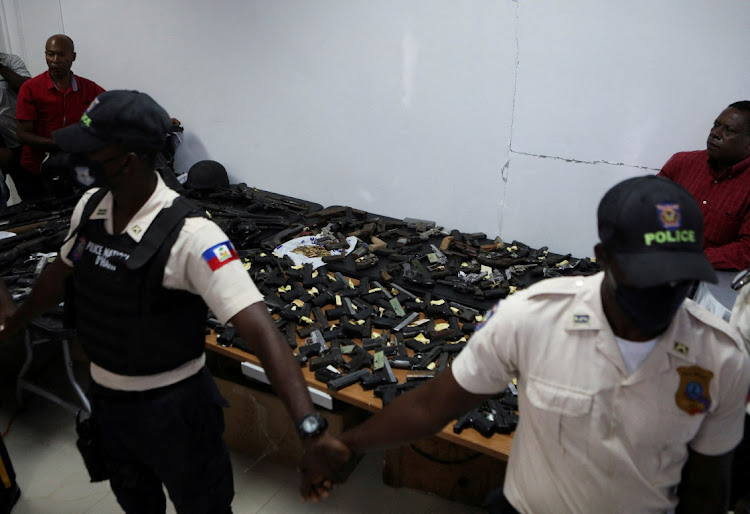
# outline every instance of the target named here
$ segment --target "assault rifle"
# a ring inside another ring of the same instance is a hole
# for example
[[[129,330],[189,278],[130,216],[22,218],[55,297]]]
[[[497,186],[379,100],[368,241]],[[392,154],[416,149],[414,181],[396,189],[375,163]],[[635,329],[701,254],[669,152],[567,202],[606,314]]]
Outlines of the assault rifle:
[[[19,259],[34,253],[43,252],[57,252],[64,241],[68,228],[67,226],[59,225],[49,233],[41,232],[34,232],[35,237],[23,240],[14,245],[10,250],[0,251],[0,266],[5,266],[13,263]]]
[[[293,211],[300,214],[304,214],[310,211],[310,204],[295,200],[294,199],[248,187],[245,183],[238,183],[237,187],[244,197],[252,202],[248,210],[253,211],[259,209],[267,210],[276,209]]]

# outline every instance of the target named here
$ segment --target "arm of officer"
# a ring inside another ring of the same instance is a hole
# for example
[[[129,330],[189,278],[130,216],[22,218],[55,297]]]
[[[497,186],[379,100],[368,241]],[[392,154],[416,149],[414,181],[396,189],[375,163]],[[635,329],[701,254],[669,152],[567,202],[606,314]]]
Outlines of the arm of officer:
[[[218,319],[223,323],[232,323],[239,334],[251,347],[260,360],[271,383],[295,423],[307,414],[315,411],[312,401],[299,365],[268,312],[262,296],[239,260],[233,247],[223,232],[213,222],[200,218],[191,218],[186,221],[183,229],[185,237],[180,237],[171,250],[169,263],[165,271],[165,287],[185,289],[201,296]],[[322,474],[319,470],[339,465],[346,460],[347,450],[342,443],[325,432],[317,437],[302,440],[306,453],[316,455],[314,468],[303,470],[303,477],[308,473]],[[327,488],[320,488],[318,481],[312,481],[304,497],[316,500],[327,495]]]
[[[317,470],[303,475],[302,491],[304,500],[313,497],[305,493],[311,490],[322,496],[326,495],[334,479],[334,474],[339,468],[336,463],[344,464],[355,454],[388,447],[415,440],[437,433],[449,422],[490,396],[470,393],[461,387],[456,381],[452,372],[448,371],[407,393],[400,395],[382,411],[362,424],[342,434],[340,438],[347,448],[346,452],[329,461],[328,466],[324,468],[314,460],[318,457],[313,453],[306,453],[301,464],[302,469],[314,468]]]
[[[471,393],[459,385],[452,372],[444,372],[427,383],[399,396],[385,409],[362,424],[342,434],[341,439],[353,452],[358,453],[384,448],[416,440],[435,434],[447,424],[493,395]]]
[[[45,311],[59,304],[64,298],[65,279],[72,273],[72,269],[59,258],[46,267],[36,282],[26,301],[9,317],[5,321],[4,329],[0,333],[0,341],[4,341],[22,329],[34,318]]]
[[[315,410],[299,365],[269,314],[264,302],[256,302],[237,313],[230,321],[243,339],[251,344],[255,353],[260,359],[264,369],[272,385],[284,403],[293,419],[297,420]]]
[[[677,495],[680,500],[674,514],[697,514],[726,513],[729,500],[729,492],[733,451],[721,455],[713,456],[704,455],[689,448],[689,455],[686,463],[683,468],[681,481],[678,488]]]

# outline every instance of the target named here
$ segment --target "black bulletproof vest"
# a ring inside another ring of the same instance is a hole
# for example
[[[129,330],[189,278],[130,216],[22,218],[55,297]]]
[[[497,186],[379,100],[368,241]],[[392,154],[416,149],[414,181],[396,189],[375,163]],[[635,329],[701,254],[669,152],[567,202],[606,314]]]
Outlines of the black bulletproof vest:
[[[88,219],[107,191],[102,189],[93,195],[84,208],[75,243],[68,256],[73,262],[73,282],[74,320],[82,345],[94,363],[114,373],[133,376],[149,375],[174,369],[203,354],[205,340],[204,331],[207,308],[201,297],[185,291],[165,289],[162,285],[163,275],[170,251],[187,217],[200,216],[200,211],[182,197],[178,197],[170,208],[164,209],[158,214],[138,244],[126,234],[112,236],[106,232],[103,220]]]

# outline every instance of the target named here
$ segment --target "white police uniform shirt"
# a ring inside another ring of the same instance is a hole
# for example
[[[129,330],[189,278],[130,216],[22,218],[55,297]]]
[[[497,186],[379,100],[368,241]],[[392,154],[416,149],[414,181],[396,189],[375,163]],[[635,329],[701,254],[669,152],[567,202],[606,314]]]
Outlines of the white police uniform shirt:
[[[210,258],[205,255],[207,251],[228,243],[228,237],[217,225],[207,218],[187,218],[172,248],[166,265],[162,284],[165,288],[184,290],[201,296],[220,322],[225,323],[244,308],[264,299],[240,261],[229,252],[212,252]],[[200,370],[205,362],[205,354],[173,370],[149,376],[126,376],[113,373],[91,362],[91,377],[99,384],[112,389],[137,391],[166,386],[191,376]],[[170,205],[179,194],[166,186],[157,172],[157,185],[152,195],[123,230],[138,243],[159,212]],[[89,219],[103,219],[107,233],[113,234],[112,203],[112,193],[107,193]],[[78,227],[85,203],[97,189],[93,188],[85,192],[75,208],[71,218],[71,233]],[[67,257],[76,239],[71,237],[61,248],[60,254],[65,264],[74,265]]]
[[[602,309],[600,290],[603,273],[587,277],[568,277],[545,280],[501,302],[450,367],[459,385],[471,393],[486,394],[502,391],[511,378],[518,377],[520,421],[513,440],[504,487],[505,496],[520,512],[593,513],[666,512],[676,506],[675,486],[679,483],[689,447],[704,455],[720,455],[733,449],[742,438],[745,399],[750,381],[750,360],[744,346],[727,324],[688,300],[680,307],[673,322],[638,369],[629,374]]]

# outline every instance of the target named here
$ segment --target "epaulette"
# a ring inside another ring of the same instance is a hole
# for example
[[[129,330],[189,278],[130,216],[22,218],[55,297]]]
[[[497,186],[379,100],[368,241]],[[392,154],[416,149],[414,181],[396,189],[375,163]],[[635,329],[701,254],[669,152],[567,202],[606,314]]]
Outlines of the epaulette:
[[[524,291],[529,298],[545,295],[573,295],[577,294],[580,288],[579,282],[583,279],[578,276],[572,276],[570,277],[559,277],[543,280],[534,284]]]
[[[190,217],[201,216],[201,211],[184,197],[178,196],[170,207],[161,210],[151,224],[142,239],[125,264],[128,269],[136,269],[143,265],[157,252],[164,242],[173,231],[181,229],[185,218]]]
[[[693,301],[689,299],[685,303],[685,308],[688,314],[700,322],[724,334],[728,337],[736,341],[738,345],[742,343],[741,342],[735,329],[730,326],[727,322],[703,308]]]

